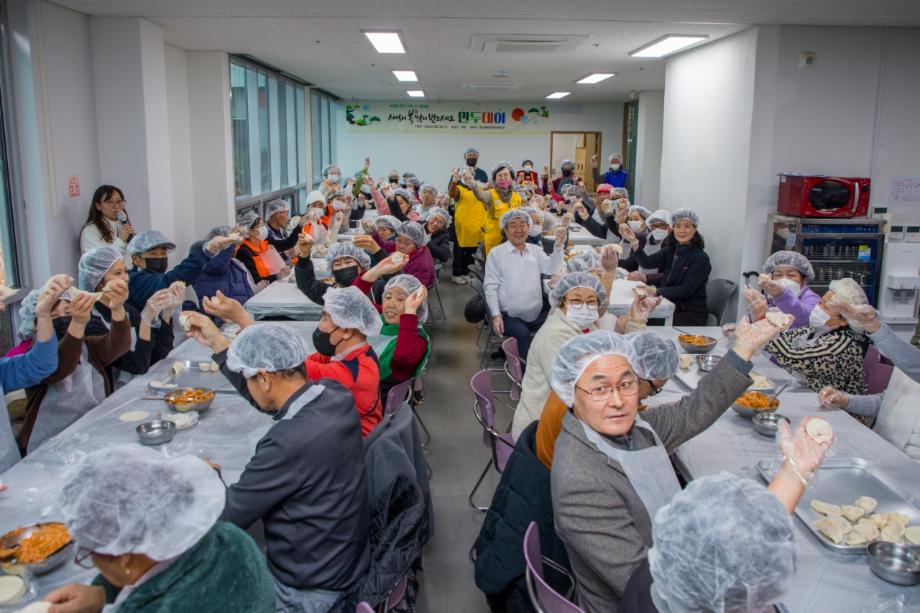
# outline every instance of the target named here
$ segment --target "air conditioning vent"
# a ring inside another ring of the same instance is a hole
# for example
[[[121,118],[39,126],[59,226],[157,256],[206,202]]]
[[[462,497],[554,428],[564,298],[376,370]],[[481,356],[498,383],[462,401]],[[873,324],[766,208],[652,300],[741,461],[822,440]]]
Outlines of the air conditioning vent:
[[[464,83],[462,87],[473,90],[510,90],[519,88],[523,84],[519,83]]]
[[[475,52],[488,53],[550,53],[570,51],[588,39],[589,35],[563,35],[519,34],[473,34],[471,38],[471,50]]]

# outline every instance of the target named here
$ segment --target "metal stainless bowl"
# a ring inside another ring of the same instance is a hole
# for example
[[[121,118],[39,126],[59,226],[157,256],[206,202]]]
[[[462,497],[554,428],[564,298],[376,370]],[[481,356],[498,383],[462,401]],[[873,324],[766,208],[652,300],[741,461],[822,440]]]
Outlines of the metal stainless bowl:
[[[711,372],[722,358],[722,356],[710,355],[696,355],[696,361],[699,369],[705,372]]]
[[[743,406],[737,403],[737,401],[732,404],[732,409],[739,415],[745,418],[749,419],[753,418],[756,414],[765,413],[774,413],[779,407],[779,403],[775,408],[759,409],[754,409]],[[775,397],[768,394],[766,395],[773,399],[777,399]]]
[[[707,340],[706,344],[698,345],[687,343],[678,339],[680,345],[686,353],[695,354],[706,354],[713,350],[718,342],[718,339],[706,336],[702,336]]]
[[[14,557],[2,563],[3,571],[7,573],[22,576],[27,579],[29,573],[36,576],[45,574],[54,570],[73,558],[74,541],[70,541],[39,562],[20,564]],[[36,529],[48,523],[58,523],[56,522],[43,522],[22,527],[22,532],[14,538],[4,541],[4,546],[9,547],[30,536]]]
[[[138,437],[141,443],[145,445],[158,445],[170,442],[173,438],[176,432],[176,426],[173,422],[165,420],[154,420],[140,424],[136,429]]]
[[[775,437],[779,427],[779,422],[784,421],[789,425],[790,419],[771,411],[767,412],[761,411],[754,414],[752,418],[753,427],[755,431],[764,436],[771,437]]]
[[[888,582],[904,586],[914,585],[920,582],[920,548],[903,545],[882,541],[877,541],[870,544],[866,549],[869,560],[871,570],[878,576]]]
[[[177,403],[176,399],[181,397],[185,393],[196,390],[193,388],[180,388],[167,393],[164,397],[164,401],[169,408],[178,412],[187,412],[192,411],[205,412],[211,405],[216,395],[214,391],[204,388],[198,388],[197,391],[201,391],[208,392],[209,396],[206,400],[195,403]]]

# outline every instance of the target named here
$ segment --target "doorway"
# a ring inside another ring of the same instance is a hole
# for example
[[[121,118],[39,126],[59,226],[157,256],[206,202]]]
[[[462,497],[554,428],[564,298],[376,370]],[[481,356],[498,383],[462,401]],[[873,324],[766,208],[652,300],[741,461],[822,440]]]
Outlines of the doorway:
[[[631,197],[634,197],[634,180],[636,169],[636,159],[638,124],[638,113],[639,111],[638,100],[632,100],[624,103],[623,141],[622,146],[622,163],[623,167],[627,172],[627,182],[626,187]]]
[[[591,193],[595,192],[596,185],[590,159],[595,155],[600,156],[601,146],[601,132],[551,131],[550,178],[557,177],[563,160],[570,159],[575,162],[575,175],[583,178],[586,190]]]

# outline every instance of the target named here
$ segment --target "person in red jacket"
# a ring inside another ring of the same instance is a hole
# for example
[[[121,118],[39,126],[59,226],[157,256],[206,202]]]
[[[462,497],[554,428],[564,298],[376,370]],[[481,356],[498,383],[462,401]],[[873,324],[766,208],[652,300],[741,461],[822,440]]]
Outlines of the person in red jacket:
[[[398,252],[408,260],[404,266],[403,272],[415,276],[424,286],[429,287],[433,285],[436,276],[433,258],[427,245],[429,237],[422,225],[412,221],[404,221],[397,227],[395,240],[391,241],[385,240],[376,233],[356,237],[353,241],[355,245],[373,255],[382,249],[386,253],[391,255]]]

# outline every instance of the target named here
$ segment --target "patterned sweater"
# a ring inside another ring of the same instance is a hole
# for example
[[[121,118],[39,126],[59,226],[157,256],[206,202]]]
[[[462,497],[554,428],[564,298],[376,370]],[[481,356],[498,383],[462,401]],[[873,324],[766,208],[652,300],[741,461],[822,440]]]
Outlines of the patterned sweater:
[[[850,328],[838,328],[821,335],[816,335],[816,330],[809,326],[786,330],[766,346],[765,350],[773,356],[776,362],[785,368],[796,371],[805,377],[807,387],[816,392],[826,386],[831,386],[852,395],[862,395],[867,393],[863,363],[864,356],[868,346],[868,340],[865,334],[853,332]]]

